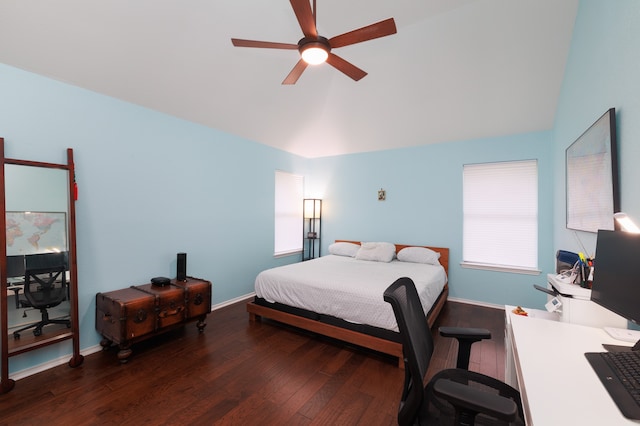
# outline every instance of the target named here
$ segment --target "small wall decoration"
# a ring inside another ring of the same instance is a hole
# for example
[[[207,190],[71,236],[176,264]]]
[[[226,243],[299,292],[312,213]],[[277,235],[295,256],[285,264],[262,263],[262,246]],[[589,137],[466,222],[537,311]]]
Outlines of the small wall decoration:
[[[381,188],[378,192],[378,201],[385,201],[386,199],[386,192],[385,190]]]

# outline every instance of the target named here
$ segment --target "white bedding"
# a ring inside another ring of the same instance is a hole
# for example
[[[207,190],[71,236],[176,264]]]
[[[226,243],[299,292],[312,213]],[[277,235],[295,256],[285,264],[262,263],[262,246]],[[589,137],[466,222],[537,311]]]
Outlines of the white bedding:
[[[390,263],[360,260],[344,256],[328,255],[316,259],[274,268],[261,272],[257,277],[255,283],[256,295],[270,302],[277,302],[323,314],[331,315],[355,323],[366,324],[394,331],[398,329],[391,305],[383,300],[383,291],[397,279],[406,276],[414,281],[425,312],[428,312],[442,290],[447,280],[443,266],[417,263],[402,262],[394,260]]]

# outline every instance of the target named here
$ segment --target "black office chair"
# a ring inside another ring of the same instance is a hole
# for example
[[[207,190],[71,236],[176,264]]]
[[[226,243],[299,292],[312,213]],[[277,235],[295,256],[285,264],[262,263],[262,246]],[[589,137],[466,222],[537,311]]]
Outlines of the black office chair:
[[[409,278],[400,278],[384,291],[384,300],[391,304],[396,318],[403,346],[405,369],[405,381],[398,414],[398,422],[400,426],[411,425],[469,425],[477,424],[502,425],[524,425],[524,418],[519,392],[507,384],[489,376],[468,370],[470,351],[472,343],[491,337],[487,329],[451,327],[440,327],[441,336],[458,338],[459,346],[457,368],[439,371],[425,386],[424,381],[434,348],[433,339],[418,295],[413,281]]]
[[[67,298],[66,263],[64,253],[47,253],[26,256],[24,294],[27,299],[20,301],[22,307],[39,309],[41,313],[41,321],[26,326],[13,332],[14,338],[18,339],[21,332],[32,328],[34,336],[41,336],[44,325],[53,324],[63,324],[71,328],[70,318],[50,319],[48,309],[58,306],[61,302]]]

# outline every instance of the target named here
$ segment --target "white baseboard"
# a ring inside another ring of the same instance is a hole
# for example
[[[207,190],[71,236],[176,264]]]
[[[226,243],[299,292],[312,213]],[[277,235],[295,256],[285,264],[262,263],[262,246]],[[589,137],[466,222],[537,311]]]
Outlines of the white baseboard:
[[[252,298],[255,296],[255,292],[253,292],[248,294],[237,297],[215,305],[212,305],[212,311],[219,309],[238,302]]]
[[[497,309],[504,310],[504,305],[491,304],[491,303],[477,301],[452,297],[448,297],[447,300],[449,301],[468,304],[485,307]]]
[[[64,355],[57,358],[38,365],[21,370],[14,373],[10,374],[10,378],[14,380],[19,380],[24,378],[69,362],[72,353]],[[212,305],[212,311],[222,308],[240,301],[247,300],[255,296],[255,291],[218,304]],[[94,353],[100,352],[103,350],[101,345],[99,344],[84,349],[79,352],[84,356],[87,356]]]
[[[67,364],[70,360],[72,353],[68,353],[70,354],[63,355],[57,358],[35,366],[18,371],[14,373],[10,374],[10,378],[14,380],[18,380],[38,373],[55,367],[60,365]],[[102,348],[99,344],[80,351],[81,355],[86,356],[98,352],[102,351]]]

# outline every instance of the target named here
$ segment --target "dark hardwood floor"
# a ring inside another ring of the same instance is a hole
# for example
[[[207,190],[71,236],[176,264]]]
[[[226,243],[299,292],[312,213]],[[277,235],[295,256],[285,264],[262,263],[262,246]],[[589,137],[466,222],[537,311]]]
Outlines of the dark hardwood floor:
[[[128,425],[207,425],[218,424],[241,425],[394,425],[404,374],[396,365],[396,360],[383,355],[347,346],[339,342],[268,321],[249,323],[245,303],[241,302],[215,311],[209,315],[205,332],[199,335],[193,322],[182,329],[162,335],[133,346],[134,353],[127,364],[119,365],[114,350],[88,355],[82,366],[72,369],[65,365],[19,380],[12,391],[0,396],[0,425]],[[483,326],[492,331],[493,339],[474,344],[470,368],[504,380],[504,311],[453,302],[448,302],[436,325]],[[457,347],[455,340],[436,337],[436,346],[430,370],[435,371],[454,366]]]

